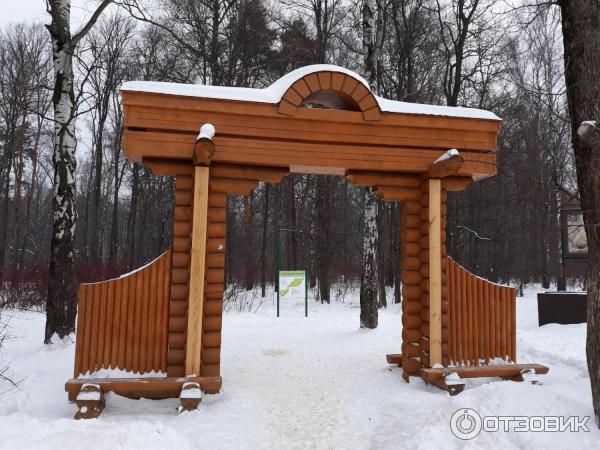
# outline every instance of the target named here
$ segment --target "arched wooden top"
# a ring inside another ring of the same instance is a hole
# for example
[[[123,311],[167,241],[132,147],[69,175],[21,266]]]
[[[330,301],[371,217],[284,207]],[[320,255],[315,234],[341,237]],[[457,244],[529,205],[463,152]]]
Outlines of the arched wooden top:
[[[311,107],[355,111],[361,111],[365,120],[370,121],[380,120],[381,112],[375,96],[362,80],[343,72],[338,72],[325,70],[306,74],[289,86],[283,95],[279,104],[278,113],[290,116],[296,115],[297,109],[305,105]]]
[[[132,160],[161,165],[166,162],[179,171],[179,160],[185,165],[192,161],[199,128],[208,122],[216,128],[210,163],[278,167],[302,173],[343,174],[353,171],[429,173],[432,163],[440,158],[448,149],[458,149],[463,160],[460,167],[453,166],[453,176],[479,179],[496,173],[496,151],[500,121],[494,114],[487,111],[405,103],[375,96],[361,76],[347,69],[330,65],[314,65],[293,70],[265,88],[253,88],[189,85],[159,82],[128,82],[122,87],[125,112],[125,155]],[[209,163],[198,159],[194,162]]]

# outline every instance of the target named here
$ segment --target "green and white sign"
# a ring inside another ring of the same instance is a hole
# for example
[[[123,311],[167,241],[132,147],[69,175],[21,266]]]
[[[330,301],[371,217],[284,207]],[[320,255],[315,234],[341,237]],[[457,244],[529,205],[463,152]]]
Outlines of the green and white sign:
[[[306,275],[305,271],[279,271],[279,297],[281,300],[296,299],[305,299],[306,291]]]
[[[277,318],[280,314],[280,301],[287,302],[294,300],[304,300],[305,317],[308,316],[307,289],[306,278],[306,271],[278,271],[278,286],[279,290],[277,292]]]

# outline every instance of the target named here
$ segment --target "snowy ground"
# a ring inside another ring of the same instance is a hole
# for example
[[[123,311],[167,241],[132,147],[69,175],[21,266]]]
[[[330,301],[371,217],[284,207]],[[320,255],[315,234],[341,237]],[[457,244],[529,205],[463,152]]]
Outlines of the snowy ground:
[[[263,304],[256,313],[229,312],[224,316],[222,360],[223,388],[221,394],[205,397],[198,411],[176,415],[177,400],[131,400],[108,395],[106,408],[99,420],[73,421],[75,406],[68,403],[62,387],[72,372],[74,345],[70,343],[42,346],[44,317],[38,313],[9,312],[12,338],[6,345],[0,359],[10,362],[13,376],[22,380],[18,389],[9,390],[9,385],[0,383],[0,449],[128,448],[213,449],[230,448],[317,449],[478,448],[599,448],[600,433],[589,419],[590,432],[568,433],[502,432],[481,434],[472,441],[462,441],[451,435],[448,420],[457,409],[467,407],[477,410],[480,415],[592,416],[591,397],[585,359],[585,325],[549,325],[538,328],[535,292],[531,291],[526,298],[518,300],[518,349],[520,361],[547,364],[552,370],[536,384],[491,380],[468,381],[464,393],[453,397],[416,379],[409,384],[402,382],[400,369],[388,367],[384,354],[400,351],[400,316],[397,306],[381,312],[379,328],[369,331],[358,329],[358,308],[348,304],[325,305],[310,303],[309,318],[304,319],[302,306],[282,308],[282,318],[276,319],[273,306]]]

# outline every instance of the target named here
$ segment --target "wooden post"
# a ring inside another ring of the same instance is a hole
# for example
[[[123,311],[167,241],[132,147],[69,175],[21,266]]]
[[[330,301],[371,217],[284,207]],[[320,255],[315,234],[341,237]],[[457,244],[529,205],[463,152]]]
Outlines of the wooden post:
[[[185,374],[189,376],[200,376],[201,351],[203,328],[203,308],[207,229],[208,194],[209,190],[209,167],[195,166],[194,171],[194,185],[191,252],[187,326],[186,363]]]
[[[430,364],[432,367],[442,363],[442,330],[441,317],[442,287],[442,266],[441,243],[441,179],[429,179],[429,280],[429,293],[430,303],[429,307],[430,345]]]

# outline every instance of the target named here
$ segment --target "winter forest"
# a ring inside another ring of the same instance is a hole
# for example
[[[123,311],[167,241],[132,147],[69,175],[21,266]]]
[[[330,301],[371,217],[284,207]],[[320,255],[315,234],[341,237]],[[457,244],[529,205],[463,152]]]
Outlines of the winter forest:
[[[80,448],[176,448],[458,448],[463,440],[484,448],[597,448],[600,430],[600,0],[8,0],[0,20],[0,448]],[[546,419],[565,420],[569,428],[557,430]],[[505,429],[489,427],[492,418]],[[514,428],[523,419],[528,430]]]
[[[402,101],[490,109],[503,119],[496,176],[471,186],[466,192],[450,195],[447,252],[468,269],[483,277],[520,286],[532,282],[555,283],[561,278],[559,201],[562,194],[576,196],[570,140],[570,126],[565,97],[560,13],[555,7],[530,8],[491,1],[382,0],[375,2],[375,86],[379,96]],[[74,61],[77,114],[75,270],[77,282],[96,281],[139,267],[164,251],[171,243],[173,182],[169,177],[155,177],[145,166],[127,161],[123,154],[123,117],[118,88],[125,80],[149,80],[263,88],[295,68],[316,63],[332,63],[364,74],[362,35],[363,2],[351,0],[168,0],[160,10],[143,9],[138,3],[124,1],[119,8],[111,6],[77,48]],[[37,23],[13,23],[0,31],[0,278],[10,289],[3,302],[41,306],[46,293],[52,216],[52,51],[45,26]],[[291,174],[279,184],[262,183],[250,196],[228,198],[226,284],[242,290],[273,283],[275,239],[280,238],[282,268],[305,269],[323,301],[329,301],[331,289],[360,281],[364,227],[364,188],[351,185],[344,177]],[[380,305],[399,301],[399,204],[380,201],[377,209],[379,286],[392,289],[380,289]]]

